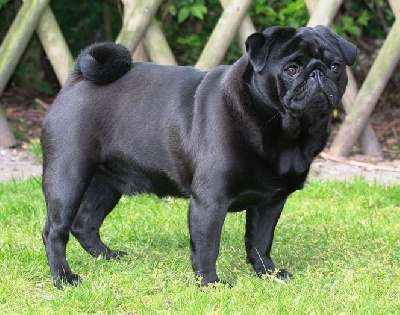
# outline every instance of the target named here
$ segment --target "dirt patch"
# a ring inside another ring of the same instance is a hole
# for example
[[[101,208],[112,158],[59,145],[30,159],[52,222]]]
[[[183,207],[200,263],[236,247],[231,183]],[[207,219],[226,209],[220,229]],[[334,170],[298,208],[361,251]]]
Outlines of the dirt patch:
[[[370,182],[378,182],[386,184],[395,183],[400,185],[400,160],[388,161],[363,161],[364,157],[355,157],[347,159],[332,159],[322,153],[313,163],[310,174],[310,178],[316,178],[326,180],[351,180],[354,178],[364,178]],[[21,179],[25,179],[29,177],[42,175],[42,165],[23,148],[18,149],[4,149],[0,150],[0,182],[4,182]]]
[[[312,166],[309,178],[317,178],[327,180],[351,180],[355,178],[363,178],[372,183],[375,182],[387,184],[400,184],[400,160],[371,161],[364,161],[365,157],[360,156],[343,159],[345,158],[335,159],[331,158],[325,154],[322,154],[316,158],[312,165]]]
[[[42,167],[37,160],[30,155],[25,149],[19,148],[21,149],[0,149],[0,181],[4,182],[13,180],[14,179],[25,179],[29,177],[42,175]]]

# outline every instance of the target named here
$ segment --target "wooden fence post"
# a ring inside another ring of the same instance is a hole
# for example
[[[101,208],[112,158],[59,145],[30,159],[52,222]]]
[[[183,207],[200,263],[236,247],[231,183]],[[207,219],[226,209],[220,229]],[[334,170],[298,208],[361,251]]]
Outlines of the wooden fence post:
[[[383,157],[383,152],[381,146],[373,128],[369,120],[366,124],[364,129],[361,133],[359,138],[362,154],[373,157]],[[357,84],[353,73],[350,67],[346,67],[348,78],[348,83],[345,94],[342,99],[344,109],[346,113],[350,112],[352,107],[359,92]]]
[[[61,85],[65,83],[72,68],[74,61],[68,46],[63,36],[59,26],[52,11],[48,5],[42,15],[37,27],[37,32],[46,54],[50,62],[58,80]]]
[[[250,17],[246,14],[241,23],[237,32],[239,43],[243,53],[247,52],[246,51],[245,40],[246,42],[247,37],[256,32],[256,29]],[[229,3],[230,0],[220,0],[221,3],[224,9],[226,8]]]
[[[388,0],[389,3],[396,18],[400,16],[400,2],[397,0]]]
[[[347,115],[345,120],[331,146],[330,154],[334,156],[348,156],[354,144],[362,131],[370,116],[378,99],[387,83],[400,58],[400,18],[397,18],[365,80],[350,111]]]
[[[241,48],[243,53],[246,53],[246,47],[245,43],[247,39],[249,36],[257,31],[251,19],[248,15],[246,15],[243,20],[239,28],[238,33],[238,40],[239,38]]]
[[[49,0],[39,0],[35,1],[31,0],[23,3],[19,11],[5,37],[0,47],[0,94],[2,93],[22,55],[33,33],[44,10],[49,2]]]
[[[246,14],[243,19],[241,24],[240,24],[238,32],[237,32],[239,44],[241,48],[243,53],[247,52],[246,51],[246,39],[252,34],[256,32],[256,28],[255,28],[253,23],[249,16]],[[224,9],[224,11],[230,0],[220,0],[221,4]]]
[[[170,65],[176,65],[177,63],[171,49],[162,32],[159,26],[157,20],[153,19],[146,32],[143,41],[144,45],[149,56],[151,61],[159,64]]]
[[[0,47],[0,95],[1,95],[9,80],[29,41],[44,10],[48,4],[50,0],[37,0],[24,2],[19,11],[5,37]],[[0,110],[0,147],[8,147],[16,145],[16,141],[8,125],[4,113]]]
[[[12,147],[16,145],[16,140],[9,127],[8,124],[7,120],[3,112],[0,107],[0,148],[7,148]]]
[[[124,17],[124,23],[120,32],[115,42],[125,45],[131,52],[134,51],[137,46],[144,35],[162,1],[163,0],[137,0],[137,3],[129,16]]]
[[[196,68],[203,70],[207,70],[219,65],[223,58],[229,45],[237,31],[252,1],[250,0],[231,0],[220,17],[199,59],[196,64]]]
[[[313,27],[319,25],[329,26],[333,20],[336,15],[339,8],[343,1],[344,0],[320,0],[316,3],[314,0],[314,5],[310,6],[309,9],[312,13],[308,22],[307,26]],[[306,1],[306,3],[310,3],[310,1]]]

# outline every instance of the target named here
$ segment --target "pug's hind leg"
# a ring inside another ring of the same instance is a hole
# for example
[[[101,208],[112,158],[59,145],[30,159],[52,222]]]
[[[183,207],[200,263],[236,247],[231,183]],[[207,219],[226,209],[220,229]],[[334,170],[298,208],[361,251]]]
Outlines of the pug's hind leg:
[[[100,237],[99,230],[105,218],[113,209],[117,204],[121,197],[121,193],[118,191],[106,181],[98,176],[95,176],[91,182],[83,198],[77,215],[73,223],[71,231],[85,250],[93,256],[97,257],[101,255],[107,259],[114,258],[118,258],[126,255],[126,252],[116,250],[112,250],[104,244]]]
[[[54,285],[61,290],[64,284],[76,285],[80,283],[81,279],[78,274],[73,273],[66,258],[66,249],[72,224],[77,214],[82,197],[90,182],[92,175],[90,167],[86,167],[86,161],[82,160],[73,160],[63,159],[65,169],[60,170],[60,166],[61,162],[50,152],[46,152],[44,156],[43,187],[47,209],[47,216],[45,226],[42,233],[42,237],[45,247],[52,278]]]
[[[271,274],[275,275],[279,278],[288,278],[292,275],[285,269],[277,269],[270,256],[271,249],[276,225],[278,221],[286,199],[281,202],[274,204],[273,206],[248,209],[246,212],[246,228],[245,241],[247,256],[247,262],[252,264],[256,273],[260,276],[264,274]]]

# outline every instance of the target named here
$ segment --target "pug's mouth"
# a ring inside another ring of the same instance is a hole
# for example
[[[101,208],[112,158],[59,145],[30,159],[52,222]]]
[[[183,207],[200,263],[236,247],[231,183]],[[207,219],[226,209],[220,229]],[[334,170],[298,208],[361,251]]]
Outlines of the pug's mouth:
[[[283,115],[289,115],[295,118],[299,119],[304,116],[310,115],[310,113],[319,112],[329,112],[336,106],[337,100],[333,92],[326,88],[319,82],[310,84],[308,80],[305,80],[302,84],[295,88],[292,94],[284,96],[283,105]]]

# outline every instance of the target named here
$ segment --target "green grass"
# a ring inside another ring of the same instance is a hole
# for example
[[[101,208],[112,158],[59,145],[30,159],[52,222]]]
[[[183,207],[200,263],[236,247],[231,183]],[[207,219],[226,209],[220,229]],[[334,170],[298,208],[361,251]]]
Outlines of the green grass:
[[[32,156],[36,158],[36,160],[42,162],[43,160],[42,148],[41,147],[40,140],[38,139],[31,141],[28,147],[28,151]]]
[[[221,278],[233,284],[232,289],[221,285],[215,289],[199,289],[191,271],[187,219],[187,201],[182,199],[163,200],[147,195],[132,198],[124,197],[114,212],[107,218],[101,231],[105,242],[113,248],[127,251],[129,255],[119,260],[108,261],[93,258],[84,252],[72,237],[68,247],[68,258],[73,270],[82,276],[83,282],[79,287],[67,287],[61,292],[52,286],[40,234],[45,221],[45,209],[39,178],[26,181],[0,184],[0,310],[1,314],[179,314],[400,314],[400,186],[369,185],[360,180],[349,183],[310,181],[303,191],[297,192],[289,199],[277,228],[272,254],[277,265],[286,267],[296,276],[284,286],[272,280],[262,280],[256,277],[251,267],[244,262],[245,254],[243,241],[244,213],[229,214],[224,227],[218,270]]]

